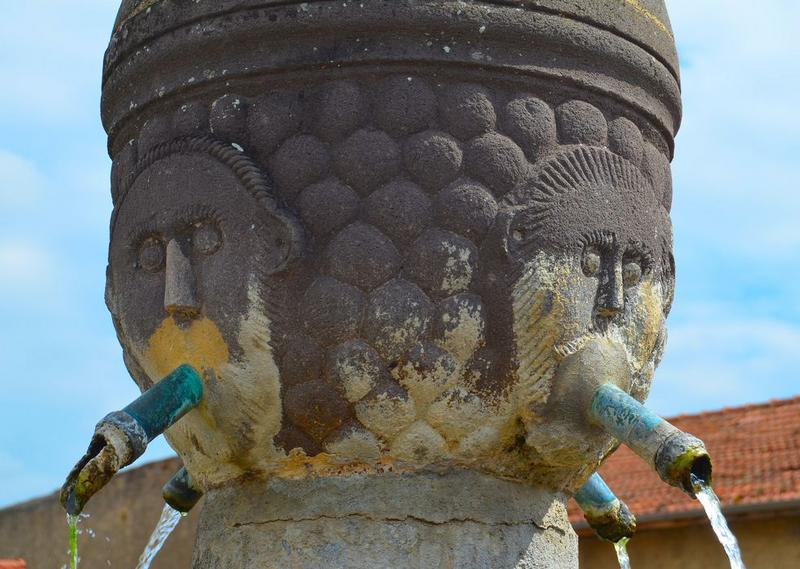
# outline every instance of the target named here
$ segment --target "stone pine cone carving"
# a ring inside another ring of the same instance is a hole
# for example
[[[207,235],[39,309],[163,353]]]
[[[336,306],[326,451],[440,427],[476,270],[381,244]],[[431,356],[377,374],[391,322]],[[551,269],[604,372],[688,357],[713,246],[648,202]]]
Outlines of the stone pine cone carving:
[[[246,472],[281,475],[414,468],[449,462],[503,476],[564,487],[578,480],[587,461],[595,464],[611,446],[605,437],[568,436],[584,443],[556,449],[538,425],[548,404],[561,357],[589,334],[602,334],[625,346],[635,377],[634,393],[644,397],[663,342],[663,323],[674,276],[669,229],[669,165],[658,134],[642,120],[624,116],[612,104],[551,100],[492,84],[454,83],[417,76],[397,75],[379,78],[332,81],[309,87],[185,101],[170,113],[153,115],[115,156],[112,180],[115,209],[110,256],[108,299],[132,374],[142,387],[172,364],[188,361],[203,369],[209,395],[205,403],[167,434],[196,479],[205,484],[220,483]],[[620,269],[625,286],[611,292],[620,307],[599,310],[599,273]]]

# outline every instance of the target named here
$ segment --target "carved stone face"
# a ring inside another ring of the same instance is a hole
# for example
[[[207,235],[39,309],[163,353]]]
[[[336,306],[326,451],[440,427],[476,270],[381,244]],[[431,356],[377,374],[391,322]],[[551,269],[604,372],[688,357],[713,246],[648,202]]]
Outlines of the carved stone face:
[[[259,178],[257,169],[232,148],[211,140],[185,139],[159,147],[140,164],[116,216],[112,231],[108,287],[108,300],[139,386],[146,387],[183,363],[193,364],[205,377],[207,396],[202,408],[170,431],[168,436],[183,450],[192,449],[190,462],[244,453],[258,443],[269,449],[280,422],[280,402],[277,370],[271,354],[269,316],[264,309],[268,275],[285,264],[294,240],[293,228],[272,210],[265,180]],[[236,440],[229,437],[231,430],[238,433]]]
[[[587,463],[604,445],[603,436],[575,436],[575,429],[582,423],[580,409],[570,414],[570,402],[559,399],[575,394],[574,386],[563,385],[574,379],[561,374],[560,361],[594,341],[608,345],[609,356],[623,360],[588,372],[597,377],[582,378],[587,386],[611,381],[643,398],[649,389],[656,358],[661,355],[671,276],[661,261],[662,251],[671,249],[669,224],[650,184],[634,165],[602,148],[581,146],[566,150],[542,164],[537,177],[508,196],[514,212],[509,225],[509,250],[521,264],[521,277],[513,284],[515,340],[520,368],[554,369],[547,406],[555,411],[548,429],[528,428],[528,442],[551,464]],[[618,371],[620,365],[628,370],[621,377]]]
[[[650,184],[634,165],[604,149],[593,147],[577,147],[553,158],[543,165],[537,177],[514,192],[508,201],[518,209],[510,224],[509,248],[525,267],[515,295],[522,294],[523,287],[532,287],[551,296],[560,311],[560,330],[556,350],[564,354],[575,351],[588,336],[607,336],[624,343],[636,371],[641,370],[651,353],[663,320],[664,306],[660,257],[663,243],[670,243],[669,227]]]

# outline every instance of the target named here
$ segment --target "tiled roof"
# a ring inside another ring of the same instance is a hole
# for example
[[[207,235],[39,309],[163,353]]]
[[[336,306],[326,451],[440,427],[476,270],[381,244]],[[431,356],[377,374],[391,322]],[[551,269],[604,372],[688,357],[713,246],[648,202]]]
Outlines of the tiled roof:
[[[0,560],[0,569],[26,569],[26,563],[22,560]]]
[[[740,509],[761,507],[778,509],[783,504],[800,503],[800,396],[790,399],[780,400],[694,415],[682,415],[668,420],[677,427],[702,439],[709,451],[713,464],[713,486],[722,501],[724,509]],[[642,525],[649,519],[695,517],[701,509],[700,505],[681,491],[662,482],[646,463],[623,445],[600,467],[600,473],[617,496],[627,503]],[[570,501],[570,519],[574,523],[583,521],[583,517],[575,503]]]

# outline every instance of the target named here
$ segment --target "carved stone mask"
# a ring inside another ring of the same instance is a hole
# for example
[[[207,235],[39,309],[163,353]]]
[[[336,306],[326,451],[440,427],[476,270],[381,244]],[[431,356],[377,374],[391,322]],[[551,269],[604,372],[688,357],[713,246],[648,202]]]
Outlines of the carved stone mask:
[[[256,391],[258,405],[274,408],[272,414],[278,417],[280,412],[278,379],[271,358],[269,317],[264,307],[268,301],[268,276],[284,269],[295,251],[300,233],[288,216],[276,209],[269,183],[254,164],[236,148],[208,138],[186,138],[159,145],[143,157],[136,168],[113,221],[107,298],[134,371],[135,378],[142,387],[147,387],[152,378],[160,378],[182,363],[190,363],[203,373],[208,387],[207,409],[226,402],[239,406],[238,399],[246,390]],[[243,427],[246,421],[264,422],[266,418],[247,411],[238,420],[244,430],[241,445],[252,446],[251,426]],[[212,454],[202,434],[195,433],[192,445],[203,454]],[[213,412],[206,438],[217,439],[212,433]],[[175,438],[182,428],[170,432]],[[269,438],[260,442],[272,445]]]
[[[652,294],[654,285],[661,287],[661,266],[656,261],[662,249],[661,243],[669,237],[669,228],[649,181],[628,161],[602,148],[576,147],[549,160],[539,168],[538,176],[509,196],[509,203],[519,209],[510,223],[509,247],[513,255],[534,271],[548,270],[545,266],[553,263],[570,265],[570,289],[562,294],[584,313],[573,317],[581,322],[564,322],[566,329],[574,324],[585,333],[605,334],[616,328],[625,328],[647,320],[650,326],[659,324],[663,301],[660,288],[656,298],[645,298]],[[642,302],[655,310],[653,317],[635,318]],[[644,330],[637,330],[633,335],[640,339]],[[576,339],[561,341],[565,348]]]
[[[602,340],[622,347],[632,383],[623,386],[641,398],[646,395],[663,341],[665,318],[671,291],[672,274],[661,262],[662,251],[672,249],[669,221],[649,182],[635,165],[601,147],[578,146],[563,151],[541,165],[536,176],[507,197],[512,211],[507,232],[509,252],[520,265],[520,276],[513,285],[515,338],[521,375],[550,359],[551,367],[592,340]],[[565,422],[563,429],[553,428],[545,432],[530,428],[528,441],[552,463],[567,463],[583,453],[589,454],[602,445],[600,436],[590,444],[568,433],[575,426]],[[551,408],[566,405],[559,399],[569,388],[558,383],[565,381],[556,371],[551,388],[554,392],[548,403]]]

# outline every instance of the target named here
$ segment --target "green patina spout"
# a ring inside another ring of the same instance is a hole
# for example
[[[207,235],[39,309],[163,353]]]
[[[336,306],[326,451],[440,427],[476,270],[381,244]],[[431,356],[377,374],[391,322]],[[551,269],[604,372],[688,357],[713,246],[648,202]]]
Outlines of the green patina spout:
[[[60,501],[70,515],[79,514],[90,498],[110,481],[117,471],[133,462],[144,453],[148,444],[201,402],[203,395],[203,382],[198,372],[189,365],[182,365],[152,387],[122,410],[110,413],[98,423],[87,452],[71,471],[61,490]]]
[[[695,493],[692,475],[710,486],[712,469],[710,457],[703,442],[690,434],[684,433],[662,418],[655,414],[622,390],[610,384],[606,384],[597,389],[592,399],[588,415],[590,420],[624,443],[653,467],[664,481],[683,490],[693,497]]]
[[[626,504],[616,497],[599,474],[595,473],[590,478],[578,491],[575,495],[575,500],[581,508],[588,523],[602,539],[615,543],[623,539],[630,539],[636,531],[636,518],[630,511]]]
[[[163,487],[162,494],[165,502],[175,510],[184,514],[188,513],[197,503],[203,497],[203,491],[195,482],[185,468],[181,468]]]

